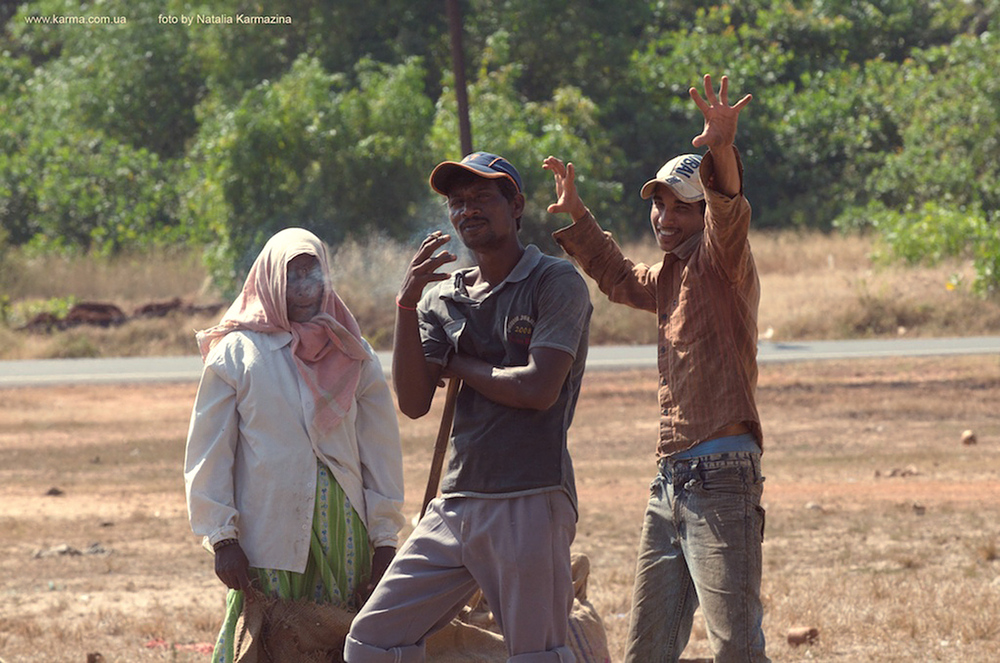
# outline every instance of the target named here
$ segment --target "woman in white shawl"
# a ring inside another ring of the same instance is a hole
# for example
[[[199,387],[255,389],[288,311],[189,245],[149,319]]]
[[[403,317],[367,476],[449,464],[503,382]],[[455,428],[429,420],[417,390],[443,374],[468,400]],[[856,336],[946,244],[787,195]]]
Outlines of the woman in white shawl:
[[[377,356],[361,336],[357,321],[331,287],[326,247],[315,235],[297,227],[275,233],[255,260],[241,292],[217,326],[196,334],[205,365],[190,423],[185,460],[186,493],[191,527],[215,553],[216,574],[229,589],[226,618],[211,660],[226,663],[233,661],[235,626],[243,605],[244,593],[252,584],[269,596],[330,602],[350,609],[359,607],[392,559],[402,524],[402,461],[395,407]]]

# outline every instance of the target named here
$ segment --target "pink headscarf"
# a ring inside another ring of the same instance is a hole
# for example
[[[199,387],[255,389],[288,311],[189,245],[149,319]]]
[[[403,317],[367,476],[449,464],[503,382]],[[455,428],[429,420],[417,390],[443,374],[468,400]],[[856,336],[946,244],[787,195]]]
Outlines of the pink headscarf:
[[[299,373],[315,398],[315,423],[321,432],[326,432],[338,425],[351,406],[360,377],[362,361],[369,356],[362,343],[360,329],[353,315],[332,288],[326,249],[321,240],[309,231],[299,228],[288,228],[277,233],[268,240],[249,271],[242,291],[216,326],[196,333],[196,337],[203,360],[214,346],[227,334],[236,330],[247,330],[267,333],[288,332],[292,334],[291,348]],[[326,286],[320,312],[307,323],[289,322],[286,306],[287,263],[300,254],[312,255],[318,259]]]

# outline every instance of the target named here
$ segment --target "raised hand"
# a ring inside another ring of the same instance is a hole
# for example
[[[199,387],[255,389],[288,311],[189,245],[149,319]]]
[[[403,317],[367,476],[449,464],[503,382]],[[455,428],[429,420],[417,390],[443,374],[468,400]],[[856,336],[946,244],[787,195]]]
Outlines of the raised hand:
[[[752,95],[748,94],[731,107],[728,101],[728,76],[722,76],[718,98],[715,93],[710,75],[706,74],[704,78],[704,99],[694,86],[689,89],[689,94],[704,116],[704,128],[701,134],[695,137],[691,143],[696,147],[706,146],[715,152],[734,143],[739,115],[752,99]]]
[[[435,251],[451,239],[450,235],[435,231],[425,238],[407,269],[399,292],[397,301],[400,306],[415,308],[417,303],[420,299],[424,289],[429,283],[444,280],[449,277],[449,273],[440,273],[436,271],[441,266],[456,259],[455,255],[447,251],[442,251],[434,256]]]
[[[543,162],[543,168],[553,173],[557,201],[547,207],[547,211],[552,214],[561,213],[569,213],[574,221],[584,216],[586,208],[576,189],[575,182],[575,169],[572,163],[565,164],[559,159],[553,156],[547,156]]]

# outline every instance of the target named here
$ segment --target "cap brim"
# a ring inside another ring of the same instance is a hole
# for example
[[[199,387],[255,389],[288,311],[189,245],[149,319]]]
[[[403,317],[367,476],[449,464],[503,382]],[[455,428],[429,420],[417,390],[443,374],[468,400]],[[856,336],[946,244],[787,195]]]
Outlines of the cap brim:
[[[442,195],[448,195],[447,190],[450,182],[461,170],[486,179],[508,179],[519,190],[517,183],[514,178],[505,173],[488,170],[481,170],[475,166],[459,162],[445,161],[435,167],[430,176],[429,182],[432,189]]]
[[[674,184],[658,179],[653,179],[646,182],[642,187],[640,191],[640,195],[642,199],[648,199],[652,197],[654,193],[656,185],[661,184],[671,189],[680,201],[691,203],[699,201],[704,199],[704,193],[692,186],[686,183]]]
[[[658,180],[654,179],[646,182],[642,187],[640,191],[640,195],[642,199],[649,199],[653,194],[656,185],[661,182]]]

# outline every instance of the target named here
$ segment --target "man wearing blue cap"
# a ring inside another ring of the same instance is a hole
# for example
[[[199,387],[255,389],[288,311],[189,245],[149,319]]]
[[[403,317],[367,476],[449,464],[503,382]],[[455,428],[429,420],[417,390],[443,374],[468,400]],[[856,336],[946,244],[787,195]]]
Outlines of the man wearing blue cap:
[[[707,75],[704,79],[705,99],[692,87],[689,93],[704,116],[704,130],[691,144],[709,149],[705,155],[685,154],[671,159],[640,189],[641,198],[651,200],[650,223],[664,259],[653,266],[627,260],[609,234],[602,231],[576,192],[573,166],[549,156],[542,167],[553,171],[558,199],[548,210],[571,214],[574,223],[553,236],[612,300],[657,314],[660,421],[657,449],[658,471],[652,483],[641,534],[625,663],[678,661],[690,636],[695,609],[701,605],[715,662],[767,662],[760,596],[764,518],[760,461],[763,435],[755,401],[757,320],[760,285],[748,239],[751,211],[743,191],[743,168],[734,144],[739,113],[752,100],[749,94],[730,107],[727,77],[722,78],[718,98]]]
[[[436,271],[457,257],[441,249],[451,237],[436,231],[425,239],[408,267],[398,294],[393,359],[393,382],[401,411],[413,419],[427,414],[438,385],[446,377],[463,381],[456,405],[450,457],[441,487],[442,496],[433,501],[353,623],[344,651],[347,662],[424,661],[424,639],[456,617],[477,589],[481,589],[504,636],[510,661],[521,663],[575,661],[567,644],[568,616],[574,599],[569,555],[577,518],[575,485],[567,438],[585,367],[591,306],[587,286],[570,261],[543,255],[535,245],[523,246],[518,235],[525,200],[518,171],[501,156],[480,152],[459,161],[439,163],[430,176],[431,188],[445,196],[453,230],[474,256],[475,265],[449,273]]]

